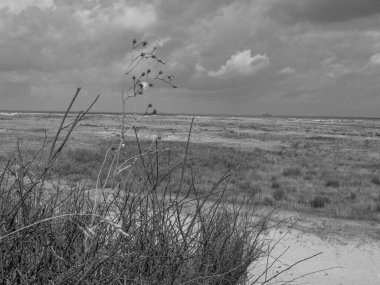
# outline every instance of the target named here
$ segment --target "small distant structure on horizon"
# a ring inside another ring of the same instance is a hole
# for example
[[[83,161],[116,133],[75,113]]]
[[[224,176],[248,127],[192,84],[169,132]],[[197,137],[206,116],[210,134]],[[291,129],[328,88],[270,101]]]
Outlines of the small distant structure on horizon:
[[[273,117],[274,115],[270,113],[266,112],[261,115],[263,117]]]

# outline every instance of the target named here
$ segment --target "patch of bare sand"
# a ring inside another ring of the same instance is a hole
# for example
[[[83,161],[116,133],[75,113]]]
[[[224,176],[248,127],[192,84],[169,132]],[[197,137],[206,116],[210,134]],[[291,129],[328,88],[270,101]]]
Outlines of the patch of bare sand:
[[[222,146],[239,148],[250,149],[258,148],[268,150],[278,149],[282,147],[287,145],[279,141],[274,140],[270,141],[264,141],[256,139],[250,138],[246,139],[232,138],[227,138],[219,136],[216,134],[202,134],[192,133],[191,138],[192,143],[206,144],[210,144]],[[162,141],[173,142],[186,142],[188,138],[188,133],[184,132],[177,132],[174,134],[169,131],[167,132],[162,132],[158,135],[147,132],[139,131],[139,139],[150,140],[154,140],[159,137]],[[102,137],[116,137],[120,135],[117,132],[111,131],[106,131],[102,130],[97,132],[98,135]],[[125,136],[132,139],[136,136],[131,133]]]
[[[278,141],[263,141],[255,139],[241,139],[227,138],[221,137],[217,135],[199,134],[193,134],[191,138],[191,142],[193,143],[210,144],[223,146],[249,149],[254,148],[258,148],[262,149],[271,150],[284,145]],[[186,141],[188,134],[182,134],[178,135],[166,135],[161,138],[165,141]]]
[[[274,242],[279,241],[276,245],[269,260],[269,264],[273,263],[267,276],[272,276],[299,261],[319,253],[311,259],[301,262],[294,267],[280,275],[273,283],[292,281],[288,284],[333,285],[351,285],[357,284],[376,285],[380,284],[380,225],[374,222],[312,217],[288,212],[279,212],[276,218],[286,218],[293,217],[298,221],[291,229],[284,227],[271,231],[268,235]],[[259,266],[258,270],[262,269],[265,264],[264,259]],[[253,269],[252,274],[258,274]],[[275,259],[281,256],[274,264]]]

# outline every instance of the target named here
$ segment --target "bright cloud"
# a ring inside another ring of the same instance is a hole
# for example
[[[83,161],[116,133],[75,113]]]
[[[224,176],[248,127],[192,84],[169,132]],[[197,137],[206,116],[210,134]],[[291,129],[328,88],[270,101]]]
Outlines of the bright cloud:
[[[371,56],[368,61],[359,71],[360,72],[364,74],[374,74],[378,73],[380,65],[380,53],[378,53]]]
[[[264,55],[258,54],[252,57],[251,54],[251,50],[245,50],[232,55],[230,59],[216,71],[207,71],[203,67],[199,65],[195,66],[198,71],[206,71],[208,75],[208,76],[213,77],[220,78],[224,78],[241,75],[246,76],[252,75],[256,73],[260,70],[268,66],[270,62],[268,57],[265,53]]]
[[[51,8],[55,8],[55,5],[53,0],[37,0],[39,1],[33,0],[1,0],[0,3],[0,9],[7,9],[10,13],[17,14],[30,7],[37,7],[41,9]]]
[[[295,69],[288,67],[282,69],[277,73],[282,74],[291,74],[295,73]]]
[[[77,10],[76,14],[78,18],[82,23],[88,27],[93,27],[95,30],[97,25],[109,25],[119,29],[123,28],[140,30],[148,27],[155,23],[157,19],[153,5],[129,6],[122,2],[115,2],[112,6],[108,7],[102,9],[100,5],[95,6],[91,9]]]
[[[373,57],[372,55],[369,61],[369,65],[374,66],[379,66],[380,64],[380,53],[376,53],[378,54],[374,54]]]

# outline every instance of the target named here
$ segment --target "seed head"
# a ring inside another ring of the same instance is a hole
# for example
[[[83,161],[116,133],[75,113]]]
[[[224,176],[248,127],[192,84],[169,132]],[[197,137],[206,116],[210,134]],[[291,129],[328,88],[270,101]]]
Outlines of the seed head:
[[[142,92],[147,89],[148,89],[149,85],[149,83],[145,81],[141,81],[143,82],[139,82],[139,87],[140,87]]]

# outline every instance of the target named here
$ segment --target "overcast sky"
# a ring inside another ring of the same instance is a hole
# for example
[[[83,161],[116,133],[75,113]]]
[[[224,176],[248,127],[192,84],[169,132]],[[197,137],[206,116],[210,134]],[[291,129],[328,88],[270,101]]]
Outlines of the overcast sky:
[[[212,113],[258,115],[265,113],[293,115],[368,116],[380,117],[380,1],[370,0],[160,0],[145,1],[137,0],[0,0],[0,109],[47,110],[64,110],[78,86],[82,87],[81,97],[77,106],[81,108],[100,92],[101,98],[95,109],[99,111],[121,111],[120,94],[123,85],[129,85],[128,77],[123,76],[131,58],[132,39],[146,40],[153,46],[158,46],[156,54],[166,61],[165,67],[152,62],[148,62],[148,67],[174,74],[178,89],[171,89],[158,84],[137,100],[136,107],[142,109],[151,102],[160,112],[181,113]]]

